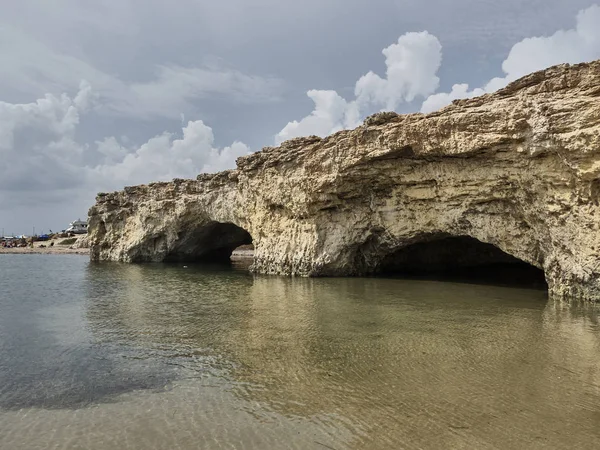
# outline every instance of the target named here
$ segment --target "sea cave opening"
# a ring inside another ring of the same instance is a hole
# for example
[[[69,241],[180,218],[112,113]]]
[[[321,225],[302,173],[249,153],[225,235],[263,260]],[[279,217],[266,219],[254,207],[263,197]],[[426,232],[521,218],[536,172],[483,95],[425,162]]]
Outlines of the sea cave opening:
[[[548,290],[543,270],[504,252],[494,245],[485,243],[469,236],[449,237],[445,236],[415,243],[401,248],[389,254],[383,258],[378,268],[378,273],[385,276],[400,276],[412,278],[419,278],[493,285],[524,287]]]
[[[223,263],[230,264],[233,251],[239,247],[246,248],[251,247],[252,243],[252,238],[248,231],[232,223],[211,222],[200,227],[183,230],[179,233],[179,238],[173,248],[165,258],[165,262],[216,263]]]

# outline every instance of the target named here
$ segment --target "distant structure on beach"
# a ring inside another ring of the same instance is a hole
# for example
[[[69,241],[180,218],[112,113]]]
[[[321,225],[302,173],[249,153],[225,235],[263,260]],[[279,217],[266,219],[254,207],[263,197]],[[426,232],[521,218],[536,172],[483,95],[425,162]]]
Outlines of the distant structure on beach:
[[[79,234],[86,234],[88,231],[88,225],[86,221],[81,221],[79,218],[78,220],[71,222],[69,228],[68,228],[64,231],[68,233]]]

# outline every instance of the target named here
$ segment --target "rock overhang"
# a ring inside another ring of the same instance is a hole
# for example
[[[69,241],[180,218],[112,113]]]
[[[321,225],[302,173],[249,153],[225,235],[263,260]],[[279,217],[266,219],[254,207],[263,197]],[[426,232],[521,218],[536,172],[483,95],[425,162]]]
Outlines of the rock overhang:
[[[177,180],[127,188],[119,192],[99,195],[89,217],[92,260],[161,261],[182,245],[184,236],[200,234],[213,223],[232,224],[250,235],[256,248],[253,270],[260,273],[308,276],[372,274],[389,253],[435,234],[471,237],[544,270],[551,298],[593,301],[600,299],[600,61],[572,66],[560,65],[522,78],[496,93],[459,101],[430,115],[382,113],[369,117],[358,129],[341,131],[325,138],[314,136],[294,139],[238,159],[236,169],[215,174],[201,174],[194,180]]]

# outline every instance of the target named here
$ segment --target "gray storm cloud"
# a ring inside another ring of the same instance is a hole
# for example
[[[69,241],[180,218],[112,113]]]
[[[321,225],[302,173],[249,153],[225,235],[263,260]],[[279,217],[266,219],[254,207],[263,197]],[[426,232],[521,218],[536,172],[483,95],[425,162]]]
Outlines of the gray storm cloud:
[[[359,125],[366,116],[380,110],[434,110],[456,99],[492,91],[531,71],[567,61],[571,63],[600,58],[600,6],[588,4],[577,15],[573,26],[518,40],[505,52],[502,67],[470,88],[467,82],[448,84],[443,75],[455,62],[441,57],[448,52],[455,55],[448,32],[436,30],[389,34],[362,49],[360,39],[349,41],[345,60],[352,69],[337,74],[346,86],[312,84],[312,89],[297,89],[298,80],[313,80],[315,70],[324,65],[318,49],[303,58],[298,46],[312,45],[307,36],[322,38],[325,28],[302,29],[300,24],[326,22],[343,8],[357,25],[376,12],[362,3],[342,2],[327,8],[319,2],[295,3],[297,18],[283,17],[269,31],[290,35],[283,46],[269,48],[269,58],[260,55],[260,46],[269,36],[264,29],[252,32],[246,17],[256,13],[242,2],[236,3],[239,14],[227,17],[226,8],[209,7],[207,3],[182,1],[182,10],[168,10],[162,2],[150,2],[156,7],[136,11],[130,2],[93,8],[68,0],[59,2],[65,9],[28,0],[5,9],[0,25],[0,99],[0,175],[0,225],[25,233],[32,221],[41,216],[55,228],[77,216],[84,216],[97,192],[118,189],[125,185],[189,177],[233,167],[237,157],[259,149],[247,142],[280,142],[291,137],[314,134],[322,136]],[[206,20],[212,14],[211,23],[220,18],[238,23],[226,33],[206,22],[213,40],[189,42],[181,54],[173,53],[201,20]],[[224,55],[243,51],[256,56],[256,64],[246,62],[244,68],[230,66],[223,58],[207,55],[201,49],[209,44]],[[147,37],[134,64],[130,54],[140,32]],[[434,7],[429,15],[410,7],[415,16],[428,17],[433,27],[439,28]],[[265,11],[283,10],[282,2],[264,1]],[[377,0],[379,7],[409,9],[389,1]],[[299,94],[304,90],[313,106],[306,105]],[[37,14],[22,14],[37,3]],[[355,34],[350,29],[339,39],[351,39]],[[170,30],[159,38],[156,31],[168,26]],[[345,48],[341,42],[330,42],[331,48]],[[554,10],[565,7],[564,3],[552,2]],[[460,0],[454,7],[465,6],[471,0]],[[251,50],[244,37],[257,45]],[[258,66],[269,63],[268,71]],[[304,72],[295,68],[307,66]]]

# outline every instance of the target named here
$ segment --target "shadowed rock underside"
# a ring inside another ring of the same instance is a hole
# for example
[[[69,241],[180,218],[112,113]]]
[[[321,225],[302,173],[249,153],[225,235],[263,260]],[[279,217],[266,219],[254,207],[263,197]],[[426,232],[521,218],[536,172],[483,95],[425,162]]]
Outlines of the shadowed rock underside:
[[[252,269],[257,273],[308,276],[364,275],[378,272],[397,251],[410,245],[455,237],[472,238],[543,270],[552,299],[600,301],[600,61],[572,66],[562,65],[524,77],[496,93],[459,101],[431,115],[383,113],[369,117],[362,126],[324,138],[312,137],[294,139],[239,159],[235,170],[200,176],[195,180],[179,180],[132,187],[111,194],[99,194],[89,213],[91,259],[131,262],[185,260],[226,257],[236,246],[252,242],[256,248]]]

